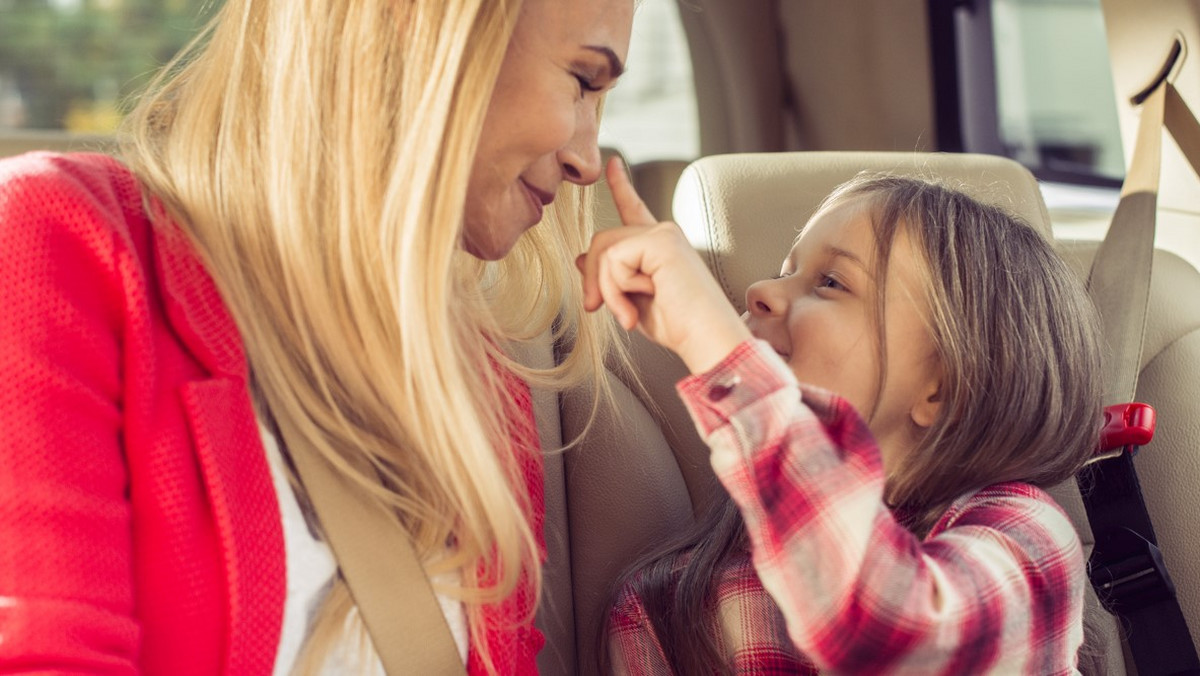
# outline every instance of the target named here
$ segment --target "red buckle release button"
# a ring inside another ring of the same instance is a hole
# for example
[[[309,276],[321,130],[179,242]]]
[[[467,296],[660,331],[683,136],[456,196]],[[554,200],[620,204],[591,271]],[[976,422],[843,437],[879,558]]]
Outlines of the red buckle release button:
[[[1101,453],[1131,446],[1140,446],[1150,442],[1153,437],[1156,425],[1156,412],[1152,406],[1142,403],[1135,402],[1108,406],[1104,410],[1104,423],[1097,451]]]

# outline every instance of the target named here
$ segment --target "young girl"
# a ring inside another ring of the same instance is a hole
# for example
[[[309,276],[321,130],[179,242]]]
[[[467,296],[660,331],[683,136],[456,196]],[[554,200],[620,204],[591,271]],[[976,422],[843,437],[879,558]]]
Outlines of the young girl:
[[[674,224],[656,224],[622,174],[610,165],[609,176],[626,227],[597,235],[581,264],[587,310],[606,304],[621,323],[676,351],[693,374],[677,388],[712,451],[711,463],[733,502],[719,507],[693,533],[644,562],[621,589],[609,623],[610,669],[628,674],[793,673],[1073,673],[1083,636],[1084,559],[1074,527],[1042,488],[1072,477],[1095,446],[1100,420],[1099,330],[1094,310],[1079,281],[1037,232],[1003,213],[950,189],[903,177],[858,177],[836,190],[813,216],[784,260],[780,276],[750,286],[744,323]]]

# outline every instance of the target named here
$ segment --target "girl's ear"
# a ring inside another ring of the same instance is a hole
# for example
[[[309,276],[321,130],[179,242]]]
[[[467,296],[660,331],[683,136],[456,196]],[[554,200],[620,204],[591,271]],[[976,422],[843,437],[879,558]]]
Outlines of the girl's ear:
[[[939,415],[942,404],[941,383],[940,376],[931,379],[925,388],[921,391],[910,412],[910,417],[916,425],[922,428],[927,428],[933,425]]]

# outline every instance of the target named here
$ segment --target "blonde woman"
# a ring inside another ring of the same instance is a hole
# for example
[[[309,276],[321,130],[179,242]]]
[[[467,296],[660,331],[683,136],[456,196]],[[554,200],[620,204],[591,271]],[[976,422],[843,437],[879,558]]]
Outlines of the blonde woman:
[[[580,317],[570,259],[587,244],[580,188],[598,179],[597,116],[601,95],[621,76],[634,0],[229,0],[200,39],[160,77],[129,117],[121,161],[97,155],[32,154],[0,162],[0,370],[7,388],[0,398],[0,669],[169,674],[257,674],[367,669],[375,665],[371,647],[289,457],[288,440],[299,440],[391,513],[426,565],[469,673],[532,673],[542,638],[532,626],[541,566],[541,476],[524,375],[551,386],[579,380],[597,364],[607,340],[603,324]],[[537,335],[556,318],[576,348],[555,372],[522,372],[503,352],[504,341]]]
[[[617,597],[608,625],[612,673],[648,676],[675,674],[1075,674],[1083,633],[1083,596],[1087,582],[1082,547],[1069,518],[1043,489],[1071,477],[1091,455],[1100,433],[1100,335],[1095,311],[1080,281],[1038,232],[998,210],[945,187],[903,177],[859,177],[835,190],[809,221],[783,259],[780,276],[755,283],[746,290],[747,314],[741,319],[675,224],[656,225],[619,172],[609,175],[628,227],[599,234],[583,262],[587,308],[607,305],[627,329],[635,326],[678,353],[693,375],[677,385],[730,498],[678,540],[636,566]]]

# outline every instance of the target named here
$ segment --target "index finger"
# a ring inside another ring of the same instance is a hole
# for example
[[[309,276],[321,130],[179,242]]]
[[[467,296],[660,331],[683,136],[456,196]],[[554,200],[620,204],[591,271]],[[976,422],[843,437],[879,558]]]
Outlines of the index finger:
[[[616,156],[610,158],[606,170],[607,179],[612,197],[623,225],[653,225],[659,222],[650,211],[636,191],[620,158]]]

